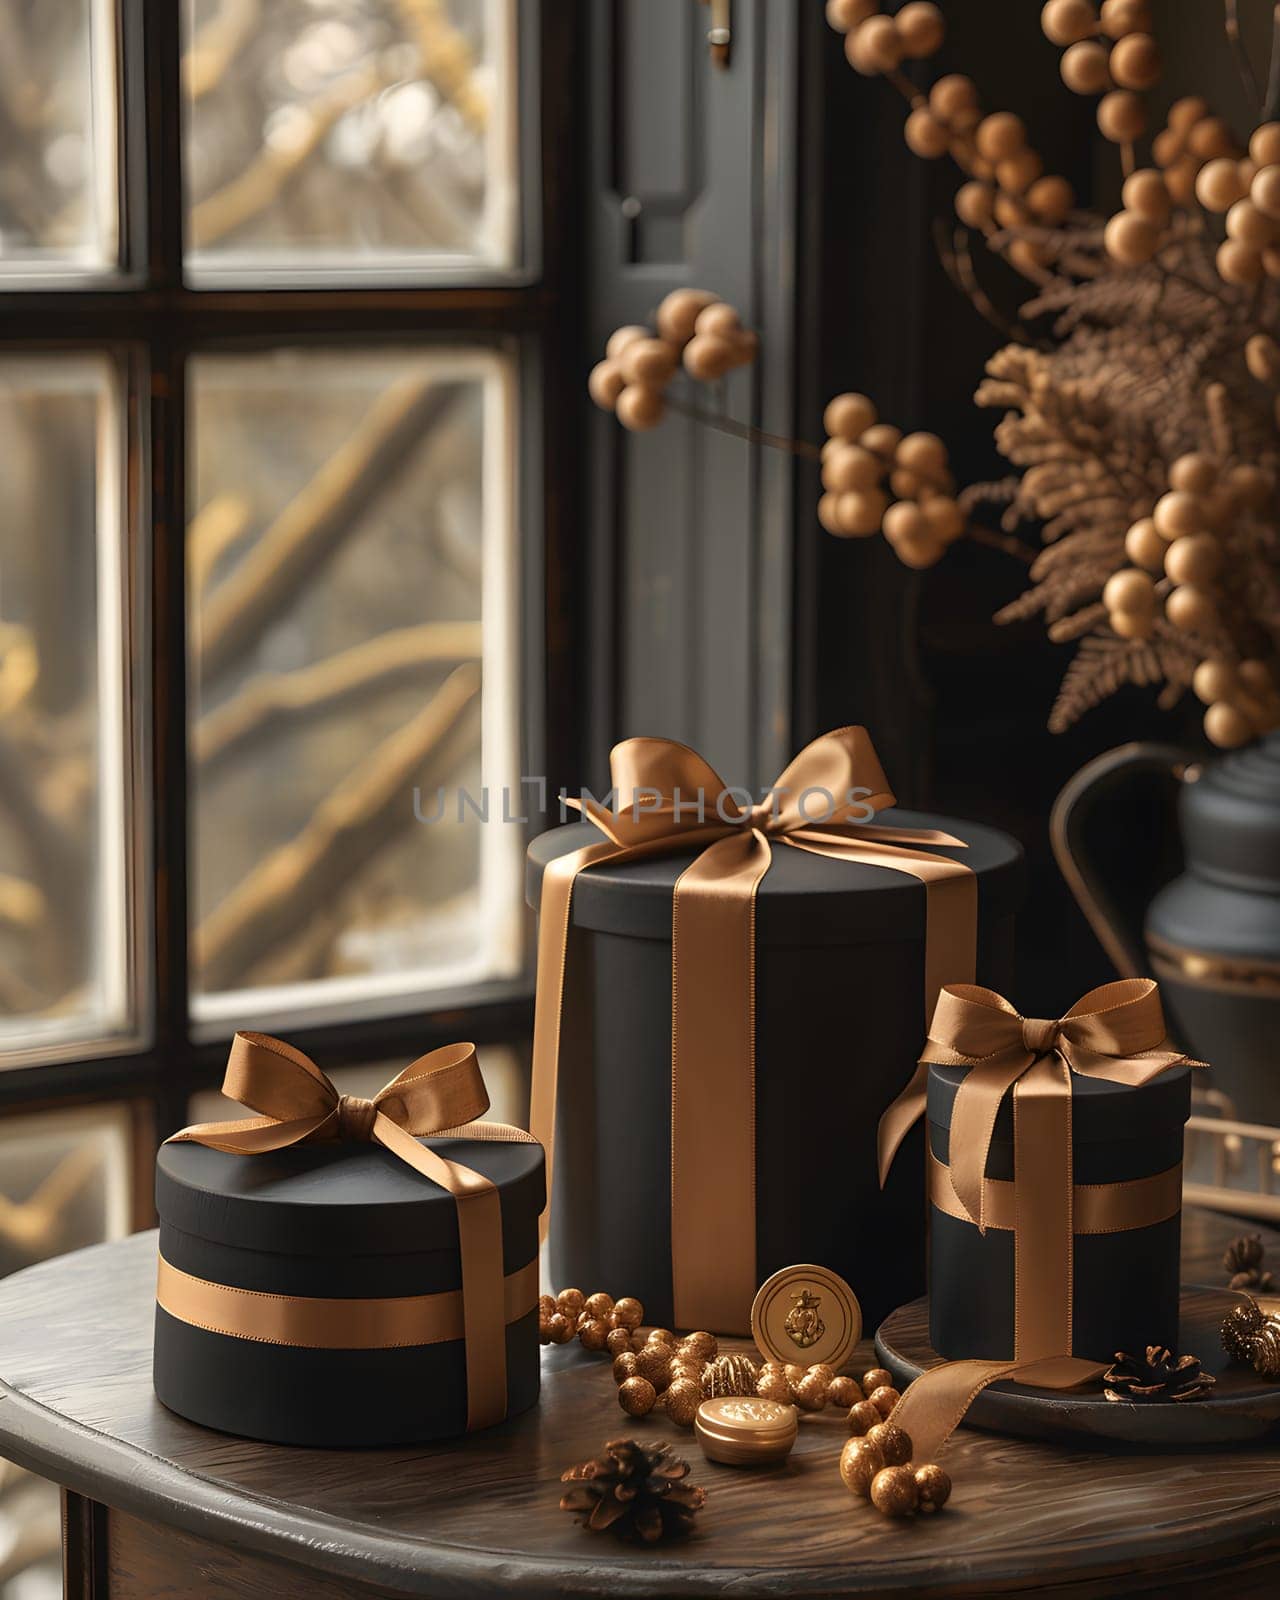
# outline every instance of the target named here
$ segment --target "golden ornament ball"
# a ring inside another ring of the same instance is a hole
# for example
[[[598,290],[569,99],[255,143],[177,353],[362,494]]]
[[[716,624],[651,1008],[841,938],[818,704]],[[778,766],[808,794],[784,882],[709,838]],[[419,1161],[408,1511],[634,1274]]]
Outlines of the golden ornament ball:
[[[1251,249],[1260,252],[1272,243],[1275,237],[1277,225],[1276,220],[1264,213],[1251,199],[1246,197],[1236,202],[1227,213],[1226,228],[1228,236]]]
[[[1165,614],[1168,621],[1178,628],[1191,633],[1203,632],[1211,628],[1217,620],[1217,610],[1210,596],[1200,589],[1190,585],[1184,585],[1173,590],[1165,599]]]
[[[614,1309],[614,1301],[611,1295],[605,1292],[597,1291],[588,1296],[584,1304],[584,1310],[594,1318],[607,1319]]]
[[[638,1375],[637,1352],[627,1350],[619,1352],[614,1356],[612,1364],[612,1373],[615,1383],[620,1383],[627,1378]]]
[[[862,491],[853,491],[839,496],[838,513],[841,535],[847,537],[866,537],[879,532],[883,517],[889,505],[889,498],[880,488]]]
[[[932,534],[927,518],[919,505],[911,501],[902,500],[890,505],[884,513],[882,525],[885,536],[891,543],[896,544],[900,541],[906,541],[930,539]]]
[[[818,1362],[810,1365],[807,1369],[808,1373],[823,1376],[829,1384],[836,1376],[835,1368],[829,1362]]]
[[[632,1296],[618,1298],[613,1307],[612,1317],[617,1325],[633,1330],[643,1322],[643,1307],[640,1301]]]
[[[558,1309],[555,1297],[549,1294],[540,1294],[538,1302],[538,1307],[540,1320],[549,1319]]]
[[[1110,614],[1108,620],[1109,625],[1114,633],[1123,639],[1135,640],[1149,638],[1155,631],[1155,613],[1136,613],[1124,612]]]
[[[640,325],[624,325],[616,330],[608,339],[605,352],[607,359],[617,361],[628,346],[637,340],[652,338],[652,333],[648,327]]]
[[[846,1410],[863,1398],[862,1390],[854,1378],[844,1375],[838,1375],[831,1380],[828,1391],[828,1404]]]
[[[1166,547],[1164,570],[1167,577],[1176,584],[1206,585],[1216,577],[1222,562],[1222,549],[1218,540],[1210,533],[1199,533],[1177,539]]]
[[[1050,42],[1060,47],[1066,47],[1089,37],[1098,27],[1098,14],[1090,0],[1047,0],[1042,9],[1040,17],[1042,31]]]
[[[854,490],[875,488],[884,472],[884,463],[875,455],[861,446],[838,441],[838,446],[823,465],[822,480],[824,487],[838,494]]]
[[[1187,135],[1187,146],[1190,153],[1202,161],[1225,157],[1238,158],[1238,151],[1229,126],[1220,116],[1202,116],[1190,129]]]
[[[1189,452],[1173,460],[1169,468],[1168,477],[1171,489],[1199,495],[1207,494],[1215,485],[1217,478],[1217,465],[1213,457],[1203,452]]]
[[[1159,80],[1163,66],[1156,39],[1150,33],[1130,33],[1115,42],[1111,49],[1109,65],[1112,78],[1123,89],[1142,91],[1152,88]]]
[[[724,376],[733,366],[735,353],[733,344],[729,340],[719,336],[707,334],[695,334],[684,347],[682,359],[685,370],[697,381],[706,382],[715,381]]]
[[[846,532],[840,513],[840,501],[843,496],[827,490],[818,500],[816,511],[817,519],[825,531],[837,537],[844,537]]]
[[[863,447],[887,462],[892,461],[903,432],[894,425],[882,422],[878,422],[865,429],[859,441]]]
[[[1126,555],[1134,565],[1152,572],[1163,571],[1165,552],[1169,547],[1157,531],[1151,518],[1141,518],[1130,527],[1126,533],[1124,547]]]
[[[883,1419],[877,1407],[868,1400],[864,1399],[853,1404],[848,1413],[846,1420],[849,1433],[855,1437],[867,1435],[870,1429],[882,1423]]]
[[[987,116],[978,125],[975,135],[975,143],[979,154],[986,160],[994,164],[1016,155],[1026,144],[1026,130],[1021,118],[1010,112],[999,112]]]
[[[691,1427],[702,1399],[700,1384],[692,1378],[680,1378],[673,1382],[663,1395],[662,1403],[670,1419],[681,1427]]]
[[[1025,197],[1029,209],[1038,220],[1048,226],[1056,226],[1064,222],[1075,204],[1074,190],[1068,180],[1059,175],[1050,175],[1038,178],[1030,185]]]
[[[637,1375],[626,1379],[618,1388],[618,1398],[622,1409],[632,1416],[641,1417],[651,1412],[657,1400],[657,1392],[653,1384],[643,1377]]]
[[[606,1349],[612,1357],[632,1350],[632,1339],[630,1329],[610,1325],[606,1341]]]
[[[1136,568],[1127,568],[1114,573],[1107,581],[1102,591],[1102,601],[1109,613],[1131,613],[1141,615],[1149,615],[1155,610],[1156,594],[1153,580],[1149,574]]]
[[[1239,688],[1236,671],[1222,659],[1207,658],[1196,667],[1192,679],[1192,688],[1198,699],[1207,706],[1222,700],[1228,700]]]
[[[647,338],[632,341],[621,354],[618,364],[626,384],[648,384],[660,386],[668,382],[675,372],[678,364],[678,352],[675,346],[663,339]]]
[[[1260,169],[1253,179],[1249,189],[1250,198],[1258,209],[1273,220],[1280,220],[1280,165],[1270,165]]]
[[[904,123],[904,139],[909,149],[916,155],[924,159],[936,159],[946,155],[950,147],[951,134],[946,124],[936,117],[929,108],[921,106],[910,112]]]
[[[1245,347],[1245,358],[1248,371],[1258,381],[1275,384],[1280,378],[1280,347],[1270,335],[1259,333],[1248,338]]]
[[[574,1338],[576,1330],[574,1321],[560,1312],[556,1312],[547,1322],[547,1327],[549,1342],[556,1344],[566,1344]]]
[[[824,410],[823,420],[825,432],[830,436],[849,442],[856,442],[865,431],[877,422],[877,413],[873,402],[864,395],[856,393],[844,393],[831,400]]]
[[[977,229],[984,227],[991,222],[993,211],[993,192],[990,185],[974,180],[965,183],[957,190],[954,201],[956,215],[965,226]]]
[[[875,13],[877,6],[877,0],[827,0],[825,12],[828,23],[837,32],[846,33],[855,28],[868,17]]]
[[[927,497],[923,502],[923,509],[931,532],[936,539],[945,545],[960,537],[965,529],[964,511],[955,499],[946,494],[934,494]]]
[[[877,72],[893,71],[901,62],[904,52],[904,43],[898,28],[895,18],[880,14],[875,14],[859,25],[856,36],[863,59],[869,62]]]
[[[605,411],[613,411],[618,397],[626,384],[617,361],[606,358],[593,367],[588,379],[588,393],[596,406]]]
[[[883,1418],[887,1418],[901,1397],[897,1388],[891,1385],[882,1385],[868,1393],[866,1397],[868,1402],[876,1407]]]
[[[851,1438],[844,1443],[839,1460],[839,1471],[842,1482],[849,1491],[865,1499],[869,1498],[873,1479],[887,1465],[879,1448],[865,1439]]]
[[[782,1404],[794,1404],[793,1388],[784,1371],[780,1369],[762,1370],[757,1379],[756,1391],[758,1396]]]
[[[963,119],[977,109],[979,102],[977,89],[972,79],[962,74],[948,74],[938,79],[930,89],[928,99],[929,108],[943,121],[953,125],[958,118]]]
[[[1250,159],[1260,168],[1280,164],[1280,122],[1272,121],[1258,126],[1251,134],[1248,147]]]
[[[1173,490],[1163,495],[1156,503],[1152,517],[1156,529],[1167,541],[1202,530],[1205,523],[1205,506],[1199,496],[1183,490]]]
[[[995,221],[1004,229],[1015,229],[1025,225],[1028,219],[1028,210],[1020,198],[997,190],[993,200],[993,212]]]
[[[694,327],[695,336],[707,335],[720,338],[731,344],[743,330],[739,312],[733,307],[722,300],[704,308],[696,317]]]
[[[882,1514],[892,1517],[906,1517],[914,1514],[918,1506],[918,1491],[913,1472],[908,1465],[886,1465],[872,1480],[870,1491],[871,1502]]]
[[[1131,90],[1118,89],[1105,94],[1099,102],[1096,115],[1097,126],[1105,139],[1118,144],[1134,143],[1146,132],[1147,119],[1146,108],[1138,95]]]
[[[679,1341],[677,1348],[682,1351],[686,1351],[703,1361],[709,1361],[718,1355],[718,1341],[715,1335],[706,1330],[698,1330],[688,1334]]]
[[[1254,730],[1248,719],[1235,706],[1225,702],[1218,702],[1208,707],[1204,713],[1203,724],[1206,736],[1215,746],[1225,749],[1239,748],[1254,738]]]
[[[630,431],[646,431],[655,427],[662,421],[665,414],[665,404],[661,391],[653,387],[636,384],[625,387],[617,399],[615,410],[619,422]]]
[[[1065,51],[1060,61],[1060,74],[1063,82],[1072,92],[1082,95],[1099,95],[1111,86],[1111,77],[1109,69],[1109,52],[1105,46],[1095,40],[1085,40],[1074,44]]]
[[[1026,148],[995,165],[996,180],[1000,188],[1009,194],[1023,195],[1043,173],[1043,160],[1036,151]]]
[[[950,1498],[952,1486],[948,1473],[940,1466],[934,1463],[924,1463],[914,1469],[914,1475],[919,1501],[919,1509],[923,1512],[931,1513],[942,1509]]]
[[[671,291],[659,305],[656,318],[658,331],[663,339],[681,346],[693,337],[697,317],[704,308],[716,302],[720,298],[711,291],[692,287],[685,287]]]
[[[931,0],[909,0],[896,14],[894,19],[903,55],[910,59],[923,59],[935,53],[944,42],[946,29],[943,13]]]
[[[1184,136],[1172,129],[1166,127],[1154,136],[1152,143],[1152,157],[1156,167],[1167,169],[1172,165],[1182,160],[1189,160],[1197,173],[1201,164],[1186,151],[1186,142]]]
[[[912,540],[901,540],[892,547],[897,558],[903,565],[913,570],[925,570],[937,564],[945,551],[942,543],[930,537],[926,539]]]
[[[672,1356],[668,1348],[660,1344],[646,1344],[636,1355],[636,1373],[651,1382],[659,1392],[666,1387],[671,1380]]]
[[[891,472],[889,479],[889,488],[894,497],[900,500],[915,500],[924,486],[918,475],[899,467]]]
[[[578,1337],[583,1348],[592,1352],[603,1352],[606,1348],[608,1335],[610,1331],[605,1321],[598,1319],[591,1319],[579,1330]]]
[[[1219,246],[1215,256],[1215,263],[1219,274],[1224,282],[1239,286],[1252,286],[1261,280],[1264,271],[1260,251],[1235,239],[1227,239]]]
[[[888,1466],[904,1465],[910,1461],[913,1451],[912,1441],[905,1431],[895,1424],[886,1421],[882,1421],[869,1429],[866,1435],[881,1451]]]
[[[564,1316],[575,1319],[579,1316],[585,1307],[586,1298],[581,1290],[574,1288],[569,1288],[559,1292],[556,1298],[557,1308]]]
[[[864,1393],[868,1393],[877,1388],[893,1385],[895,1381],[893,1375],[889,1370],[881,1367],[866,1370],[859,1380]]]
[[[1169,128],[1184,135],[1189,135],[1191,129],[1208,114],[1209,108],[1207,102],[1200,96],[1185,96],[1172,103],[1166,119]]]
[[[1171,198],[1163,175],[1154,168],[1144,168],[1134,172],[1125,180],[1121,191],[1122,203],[1127,210],[1149,222],[1161,224],[1167,220],[1171,207]]]
[[[1111,39],[1119,39],[1131,33],[1150,33],[1152,16],[1149,0],[1103,0],[1100,17],[1101,28]]]
[[[1104,229],[1104,241],[1108,254],[1121,265],[1134,267],[1144,264],[1152,259],[1159,244],[1159,231],[1154,224],[1127,211],[1121,211],[1110,218]]]
[[[1195,183],[1200,166],[1194,157],[1186,156],[1169,165],[1164,175],[1170,197],[1174,204],[1181,207],[1190,207],[1195,198]]]
[[[1255,510],[1264,508],[1275,492],[1275,480],[1269,472],[1255,464],[1243,463],[1231,469],[1227,475],[1225,482],[1233,501],[1238,505]]]
[[[1205,209],[1215,213],[1224,213],[1249,191],[1242,180],[1237,162],[1231,158],[1219,157],[1206,163],[1197,176],[1195,187],[1196,197]]]
[[[800,1409],[809,1412],[815,1412],[824,1409],[827,1403],[830,1384],[826,1377],[811,1369],[793,1386],[794,1402]]]

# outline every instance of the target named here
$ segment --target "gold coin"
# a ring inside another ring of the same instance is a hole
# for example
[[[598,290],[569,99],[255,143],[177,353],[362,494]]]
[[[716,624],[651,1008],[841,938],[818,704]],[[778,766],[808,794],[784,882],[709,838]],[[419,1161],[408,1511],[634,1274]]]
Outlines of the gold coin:
[[[850,1356],[862,1333],[862,1315],[857,1297],[845,1281],[829,1269],[811,1264],[800,1264],[777,1271],[759,1289],[751,1310],[751,1330],[757,1346],[768,1360],[808,1366],[823,1362],[839,1371]]]

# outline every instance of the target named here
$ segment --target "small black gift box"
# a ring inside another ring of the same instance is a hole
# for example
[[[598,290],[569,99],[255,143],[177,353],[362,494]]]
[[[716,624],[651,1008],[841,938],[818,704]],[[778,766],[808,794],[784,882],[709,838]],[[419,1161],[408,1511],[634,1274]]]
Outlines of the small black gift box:
[[[1070,1126],[1074,1197],[1071,1294],[1072,1355],[1093,1361],[1110,1361],[1117,1351],[1140,1351],[1155,1343],[1177,1349],[1183,1127],[1190,1110],[1190,1067],[1181,1065],[1139,1087],[1071,1072]],[[1006,1093],[998,1110],[986,1165],[991,1208],[984,1233],[964,1213],[950,1188],[951,1126],[957,1091],[969,1073],[968,1066],[930,1064],[927,1095],[929,1188],[931,1197],[930,1330],[932,1348],[947,1359],[1008,1359],[1015,1349],[1015,1239],[1010,1212],[1014,1180],[1014,1096]],[[1134,1225],[1113,1231],[1099,1214],[1101,1200],[1121,1184]]]
[[[539,1390],[538,1221],[545,1197],[543,1148],[520,1130],[476,1120],[488,1102],[471,1045],[446,1046],[412,1064],[370,1101],[340,1094],[309,1058],[279,1040],[241,1033],[233,1042],[224,1091],[265,1116],[188,1128],[160,1148],[155,1197],[160,1223],[154,1362],[155,1393],[173,1411],[209,1427],[271,1442],[331,1446],[386,1445],[431,1440],[494,1424],[535,1404]]]

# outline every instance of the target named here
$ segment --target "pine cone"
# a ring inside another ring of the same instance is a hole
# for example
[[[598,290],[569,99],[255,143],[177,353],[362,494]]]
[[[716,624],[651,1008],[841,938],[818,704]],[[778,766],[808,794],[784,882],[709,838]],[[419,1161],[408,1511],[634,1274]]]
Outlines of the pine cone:
[[[720,1356],[706,1366],[703,1372],[701,1383],[703,1398],[714,1398],[756,1395],[759,1375],[756,1365],[748,1357],[740,1355]]]
[[[1221,1325],[1221,1340],[1223,1347],[1231,1361],[1243,1364],[1253,1362],[1253,1339],[1264,1323],[1263,1313],[1255,1301],[1250,1298],[1231,1309]]]
[[[1229,1287],[1234,1290],[1256,1290],[1268,1293],[1273,1287],[1273,1278],[1271,1273],[1262,1269],[1264,1250],[1259,1234],[1249,1236],[1241,1236],[1231,1243],[1224,1254],[1223,1265],[1229,1276]]]
[[[682,1482],[690,1470],[687,1462],[670,1459],[667,1444],[641,1444],[628,1438],[606,1442],[603,1456],[563,1472],[562,1481],[573,1484],[560,1499],[560,1509],[581,1514],[579,1520],[592,1531],[608,1531],[623,1540],[651,1544],[687,1533],[706,1498],[705,1489]]]
[[[1104,1393],[1109,1401],[1159,1402],[1196,1400],[1207,1394],[1217,1380],[1204,1372],[1198,1359],[1190,1355],[1175,1357],[1166,1347],[1148,1346],[1144,1358],[1117,1352],[1114,1364],[1104,1376]]]

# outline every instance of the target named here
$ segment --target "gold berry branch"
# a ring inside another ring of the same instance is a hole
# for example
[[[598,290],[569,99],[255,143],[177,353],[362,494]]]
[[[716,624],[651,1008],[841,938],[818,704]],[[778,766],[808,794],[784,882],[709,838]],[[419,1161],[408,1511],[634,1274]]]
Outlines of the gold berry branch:
[[[954,72],[921,89],[902,69],[936,54],[946,36],[943,11],[929,0],[912,0],[888,15],[872,0],[827,0],[826,13],[858,75],[883,78],[908,101],[903,137],[921,159],[950,158],[962,177],[954,197],[955,224],[941,251],[951,279],[1009,340],[989,361],[975,403],[999,411],[994,441],[1013,469],[1008,478],[956,490],[942,440],[888,425],[864,395],[839,395],[826,407],[818,522],[837,538],[882,534],[907,567],[931,567],[959,537],[995,545],[1030,562],[1028,588],[996,621],[1041,617],[1052,640],[1076,645],[1048,723],[1057,732],[1126,683],[1158,686],[1166,709],[1190,689],[1203,702],[1206,737],[1229,748],[1280,725],[1277,655],[1280,648],[1280,342],[1280,7],[1261,106],[1256,73],[1240,38],[1235,0],[1225,0],[1223,19],[1251,112],[1244,140],[1196,94],[1177,100],[1149,143],[1147,95],[1163,72],[1150,0],[1047,0],[1040,19],[1068,91],[1096,99],[1099,132],[1119,148],[1122,207],[1111,217],[1080,210],[1068,180],[1047,170],[1016,113],[985,109],[973,79]],[[592,395],[629,427],[654,427],[668,405],[742,438],[811,455],[816,447],[762,433],[664,391],[679,363],[695,382],[715,381],[756,347],[732,342],[739,319],[705,291],[679,290],[659,308],[658,338],[672,348],[622,360],[628,342],[649,330],[621,329],[592,377]],[[1034,286],[1012,323],[982,283],[972,240]],[[998,532],[974,519],[982,506],[999,512]],[[1018,536],[1034,529],[1038,553]]]

